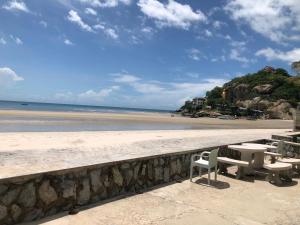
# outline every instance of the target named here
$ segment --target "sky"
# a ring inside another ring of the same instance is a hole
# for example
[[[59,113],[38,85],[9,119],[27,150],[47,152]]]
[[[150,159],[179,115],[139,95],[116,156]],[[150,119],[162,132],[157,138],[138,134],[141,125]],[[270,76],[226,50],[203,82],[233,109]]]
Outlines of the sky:
[[[197,96],[204,96],[206,92],[216,86],[220,86],[235,77],[258,71],[267,65],[286,69],[291,73],[290,66],[292,62],[300,60],[300,7],[299,0],[147,0],[0,0],[0,100],[11,100],[129,107],[163,109],[176,109],[187,100]]]

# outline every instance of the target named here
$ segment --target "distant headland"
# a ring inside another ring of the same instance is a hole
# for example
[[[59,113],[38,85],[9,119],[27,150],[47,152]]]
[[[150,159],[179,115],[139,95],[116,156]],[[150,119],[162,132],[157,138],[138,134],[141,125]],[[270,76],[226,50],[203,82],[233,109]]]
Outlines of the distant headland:
[[[300,76],[292,76],[285,70],[281,68],[275,68],[267,66],[255,73],[254,73],[235,78],[221,87],[216,87],[210,91],[207,92],[205,97],[199,97],[195,98],[191,101],[186,101],[184,105],[177,111],[183,115],[194,117],[200,117],[204,116],[215,117],[224,115],[235,117],[259,118],[274,119],[292,119],[294,113],[298,103],[300,102]]]

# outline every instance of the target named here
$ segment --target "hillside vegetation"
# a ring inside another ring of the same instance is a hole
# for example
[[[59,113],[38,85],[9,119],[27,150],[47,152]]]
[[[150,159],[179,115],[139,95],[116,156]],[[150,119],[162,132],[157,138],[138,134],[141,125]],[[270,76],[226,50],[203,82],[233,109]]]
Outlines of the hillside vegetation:
[[[272,118],[291,119],[294,109],[300,101],[300,76],[291,76],[286,70],[279,68],[275,69],[271,67],[266,67],[258,72],[235,78],[221,87],[216,87],[206,93],[206,105],[210,106],[212,110],[217,110],[219,106],[234,107],[240,107],[253,110],[258,110],[263,111],[268,118]]]

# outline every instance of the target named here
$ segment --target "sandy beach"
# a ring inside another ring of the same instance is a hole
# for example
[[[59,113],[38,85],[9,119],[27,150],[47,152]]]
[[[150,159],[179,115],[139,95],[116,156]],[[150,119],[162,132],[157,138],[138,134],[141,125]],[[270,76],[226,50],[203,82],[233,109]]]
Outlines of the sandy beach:
[[[283,132],[292,128],[292,121],[276,120],[259,120],[255,121],[243,120],[223,120],[211,118],[188,118],[177,116],[173,117],[166,113],[110,113],[33,111],[13,110],[0,110],[0,155],[1,159],[0,166],[0,178],[80,166],[125,159],[186,150],[190,150],[245,141],[270,138],[273,133]]]
[[[208,130],[180,130],[136,131],[108,131],[86,132],[30,132],[0,133],[0,155],[1,159],[0,164],[0,178],[10,177],[14,176],[77,167],[114,161],[141,157],[154,155],[158,154],[192,150],[208,147],[224,145],[235,143],[261,139],[270,138],[272,134],[285,132],[288,130],[280,129],[223,129],[215,130],[212,129]]]
[[[48,131],[96,131],[141,130],[175,130],[198,129],[291,129],[293,125],[293,121],[287,120],[261,120],[251,121],[242,119],[236,120],[224,120],[213,118],[190,118],[178,116],[171,117],[171,114],[167,113],[148,113],[144,112],[120,113],[110,113],[74,112],[63,112],[41,111],[9,110],[0,110],[0,132],[13,132]]]

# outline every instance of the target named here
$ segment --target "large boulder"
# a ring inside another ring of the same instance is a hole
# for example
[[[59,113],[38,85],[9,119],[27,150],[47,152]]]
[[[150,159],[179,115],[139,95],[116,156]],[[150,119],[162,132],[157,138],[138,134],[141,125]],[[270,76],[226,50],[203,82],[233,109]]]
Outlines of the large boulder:
[[[268,114],[270,119],[293,119],[293,114],[292,105],[285,100],[279,100],[275,102],[272,107],[271,107],[267,110],[267,114]]]
[[[235,86],[233,91],[234,93],[234,98],[240,100],[244,99],[249,94],[250,90],[249,85],[247,84],[240,84],[236,86]]]
[[[258,85],[253,88],[253,90],[260,94],[270,94],[272,92],[273,86],[270,84],[264,84],[262,85]]]

